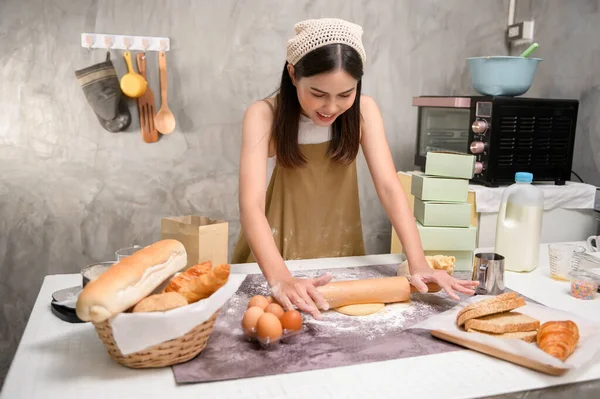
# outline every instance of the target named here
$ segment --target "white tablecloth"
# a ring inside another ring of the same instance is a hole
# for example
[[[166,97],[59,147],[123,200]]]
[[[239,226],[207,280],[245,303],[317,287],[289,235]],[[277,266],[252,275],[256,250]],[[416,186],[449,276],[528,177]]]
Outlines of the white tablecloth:
[[[42,398],[71,399],[85,397],[94,398],[126,398],[162,399],[171,396],[179,398],[269,398],[361,398],[372,397],[383,398],[414,397],[419,399],[481,397],[600,379],[600,357],[596,357],[593,363],[582,369],[573,370],[561,377],[549,376],[469,350],[321,370],[202,384],[176,385],[171,368],[143,370],[127,369],[111,360],[91,324],[69,324],[56,318],[49,309],[49,301],[53,291],[81,283],[80,275],[55,275],[46,277],[5,382],[0,399]],[[507,273],[507,288],[518,289],[522,294],[541,301],[550,301],[559,308],[568,308],[595,318],[597,314],[588,314],[589,309],[573,307],[565,300],[568,294],[547,284],[542,275]],[[362,257],[304,260],[287,263],[292,270],[325,269],[329,268],[399,263],[403,260],[402,255],[371,255]],[[244,265],[232,265],[232,273],[257,273],[260,269],[254,264]],[[548,263],[540,265],[540,269],[548,269]],[[543,245],[541,253],[548,252]],[[551,289],[555,292],[542,292]]]
[[[593,209],[596,192],[596,187],[592,185],[575,182],[566,182],[565,186],[559,186],[552,184],[536,184],[535,186],[539,188],[543,191],[545,200],[544,209],[549,210],[560,208],[567,209]],[[470,188],[476,192],[476,211],[482,213],[493,213],[499,211],[501,201],[503,192],[509,186],[495,187],[495,188],[478,185],[470,185]]]

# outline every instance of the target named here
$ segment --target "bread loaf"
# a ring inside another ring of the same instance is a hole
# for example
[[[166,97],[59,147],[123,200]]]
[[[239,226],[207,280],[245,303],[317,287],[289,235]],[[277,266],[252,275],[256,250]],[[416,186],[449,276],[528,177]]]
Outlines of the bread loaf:
[[[457,322],[458,326],[462,326],[466,321],[484,316],[510,311],[520,307],[525,306],[525,301],[522,297],[518,297],[515,299],[495,302],[484,305],[465,312],[458,317]]]
[[[536,332],[540,325],[539,320],[533,318],[515,311],[510,311],[486,316],[478,318],[467,320],[464,327],[467,330],[471,329],[498,334],[517,332]]]
[[[207,261],[202,263],[194,265],[185,271],[172,278],[162,292],[178,292],[184,290],[184,286],[189,283],[212,270],[212,261]]]
[[[185,275],[189,270],[174,278],[165,289],[165,292],[177,292],[185,297],[190,304],[209,297],[220,288],[228,281],[230,270],[230,265],[226,264],[222,264],[210,270],[195,277],[189,278]],[[203,265],[199,265],[198,271],[202,272]],[[190,276],[194,276],[193,272]]]
[[[480,331],[473,329],[467,329],[467,332],[472,333],[477,333],[492,336],[496,338],[505,339],[519,339],[528,343],[532,343],[536,341],[537,331],[512,332],[502,333],[497,334],[495,333]]]
[[[148,296],[136,304],[133,309],[133,313],[146,312],[161,312],[169,310],[188,305],[187,300],[181,295],[175,292],[169,292],[167,293],[162,293]]]
[[[436,255],[426,255],[425,258],[428,264],[432,269],[437,270],[445,270],[450,276],[453,273],[456,259],[454,256]],[[400,264],[397,270],[397,276],[401,276],[410,275],[410,272],[408,260],[406,260]]]
[[[153,292],[166,279],[187,265],[187,255],[184,245],[176,240],[161,240],[132,254],[112,266],[95,280],[88,283],[79,296],[76,307],[76,313],[81,320],[100,323],[130,308]]]
[[[457,315],[457,319],[463,314],[467,312],[475,309],[479,307],[491,305],[498,302],[517,299],[518,295],[516,292],[509,292],[501,294],[486,299],[480,300],[465,307],[460,310]]]

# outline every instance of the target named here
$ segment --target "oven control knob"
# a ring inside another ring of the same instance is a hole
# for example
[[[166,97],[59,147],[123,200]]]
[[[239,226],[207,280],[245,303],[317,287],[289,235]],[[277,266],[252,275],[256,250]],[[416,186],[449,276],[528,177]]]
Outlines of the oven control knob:
[[[472,131],[477,134],[481,134],[485,133],[488,127],[487,121],[483,120],[476,120],[472,125]]]
[[[477,154],[481,153],[485,150],[486,146],[484,142],[480,141],[475,141],[470,144],[470,150],[472,154]]]
[[[475,174],[479,174],[483,172],[484,169],[485,171],[485,167],[484,163],[480,162],[476,162],[475,165],[474,172]]]

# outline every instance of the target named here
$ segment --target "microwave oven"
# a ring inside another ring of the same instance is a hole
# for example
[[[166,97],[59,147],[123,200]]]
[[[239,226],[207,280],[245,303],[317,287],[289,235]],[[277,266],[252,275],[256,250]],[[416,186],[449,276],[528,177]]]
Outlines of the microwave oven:
[[[415,165],[424,170],[427,151],[448,151],[473,154],[476,158],[475,171],[471,182],[492,187],[514,183],[515,172],[531,172],[536,182],[552,181],[559,186],[570,180],[578,109],[579,104],[578,100],[543,99],[519,97],[489,96],[470,96],[458,97],[436,96],[413,97],[412,105],[418,108],[418,116]]]

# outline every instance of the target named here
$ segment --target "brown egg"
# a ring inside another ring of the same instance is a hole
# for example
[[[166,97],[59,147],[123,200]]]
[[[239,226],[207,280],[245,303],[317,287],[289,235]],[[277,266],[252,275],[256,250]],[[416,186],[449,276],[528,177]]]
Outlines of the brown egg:
[[[263,313],[258,320],[257,326],[256,335],[261,341],[271,342],[280,338],[282,334],[282,326],[280,321],[274,314],[270,313]]]
[[[269,304],[268,300],[263,296],[259,295],[255,295],[257,296],[252,297],[249,302],[248,304],[248,308],[256,306],[257,307],[259,307],[264,310]]]
[[[284,312],[283,308],[279,305],[275,303],[271,303],[266,307],[265,312],[271,313],[277,316],[278,319],[282,319],[281,318],[284,314]]]
[[[263,309],[259,307],[252,307],[247,309],[243,317],[242,322],[242,328],[246,334],[252,337],[255,335],[257,323],[259,319],[264,313]]]
[[[301,314],[296,310],[288,310],[281,318],[281,322],[283,329],[294,331],[298,331],[302,329],[302,324],[303,320]]]
[[[270,303],[276,303],[275,299],[271,296],[267,296],[269,297],[266,297],[267,301]]]

